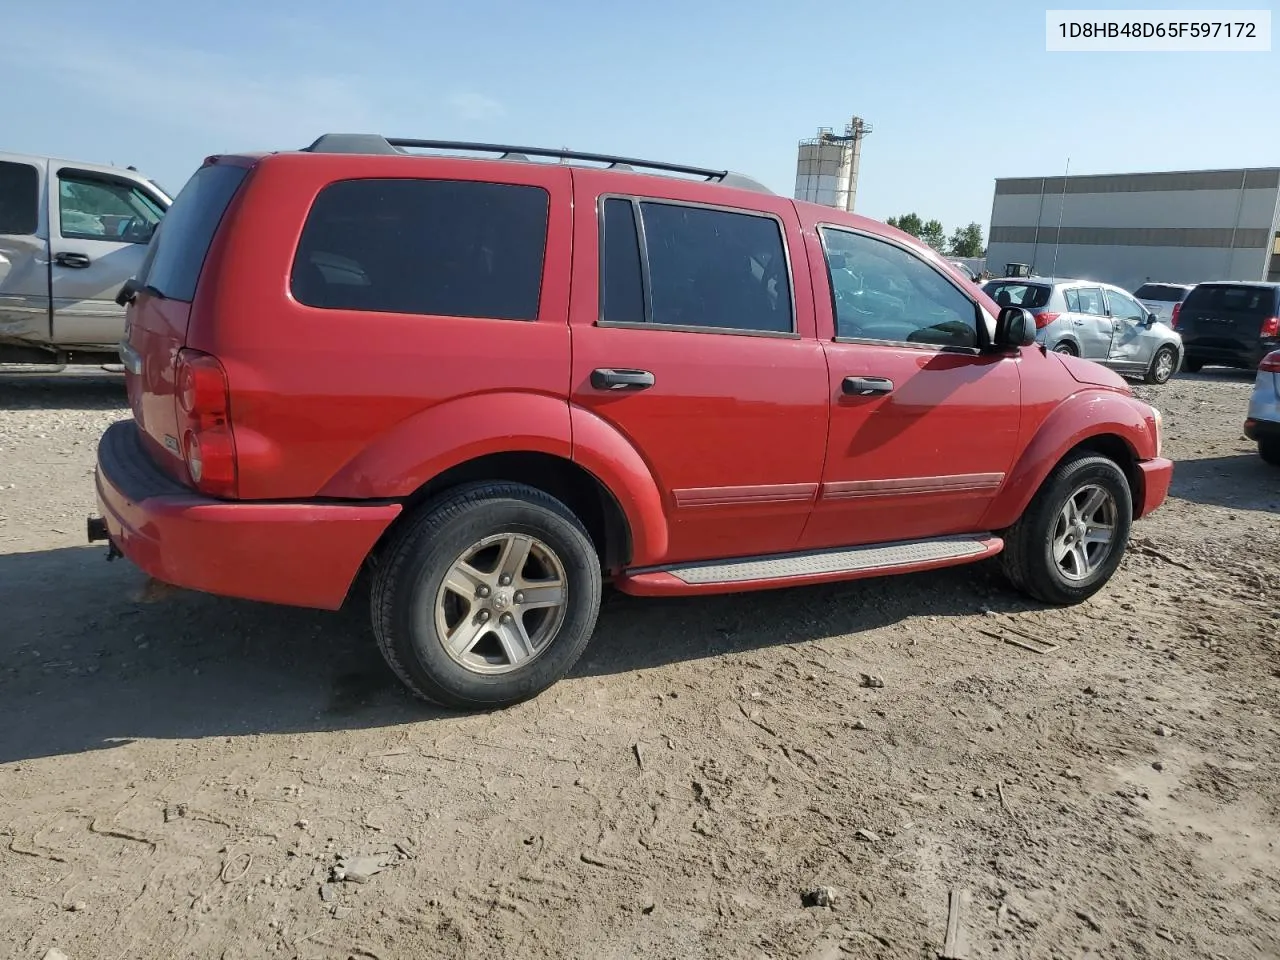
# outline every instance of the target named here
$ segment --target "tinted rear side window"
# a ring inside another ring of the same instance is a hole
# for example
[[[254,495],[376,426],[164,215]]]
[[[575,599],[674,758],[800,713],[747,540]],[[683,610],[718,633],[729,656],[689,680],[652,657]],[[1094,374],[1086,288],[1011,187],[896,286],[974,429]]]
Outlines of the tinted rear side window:
[[[0,162],[0,234],[11,235],[34,235],[38,228],[39,198],[39,175],[36,167],[26,163]]]
[[[1163,284],[1144,284],[1133,294],[1137,299],[1150,301],[1175,303],[1182,301],[1187,294],[1185,288]]]
[[[185,185],[166,214],[151,241],[147,256],[138,279],[167,298],[187,302],[193,300],[202,267],[215,233],[232,198],[248,173],[248,168],[227,164],[211,164],[199,169]]]
[[[1000,306],[1018,306],[1029,309],[1041,308],[1048,304],[1051,293],[1051,288],[1039,285],[1012,282],[988,284],[984,289]]]
[[[1269,317],[1276,314],[1277,288],[1259,286],[1231,285],[1215,286],[1202,284],[1195,288],[1185,302],[1183,310],[1201,310],[1240,313],[1262,317]]]
[[[547,235],[549,194],[541,187],[466,181],[399,179],[338,181],[321,191],[305,223],[290,280],[294,297],[306,305],[324,308],[446,316],[524,320],[537,319]]]

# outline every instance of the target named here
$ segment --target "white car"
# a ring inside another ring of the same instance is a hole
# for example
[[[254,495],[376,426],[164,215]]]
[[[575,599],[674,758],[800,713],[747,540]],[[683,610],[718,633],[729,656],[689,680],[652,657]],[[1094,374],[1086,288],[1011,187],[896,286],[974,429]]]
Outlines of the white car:
[[[1257,442],[1260,456],[1269,464],[1280,466],[1280,349],[1267,354],[1259,365],[1244,427],[1245,436]]]
[[[1156,315],[1159,322],[1175,327],[1174,319],[1177,310],[1193,289],[1194,285],[1168,283],[1154,283],[1148,282],[1139,287],[1133,294],[1148,311]]]

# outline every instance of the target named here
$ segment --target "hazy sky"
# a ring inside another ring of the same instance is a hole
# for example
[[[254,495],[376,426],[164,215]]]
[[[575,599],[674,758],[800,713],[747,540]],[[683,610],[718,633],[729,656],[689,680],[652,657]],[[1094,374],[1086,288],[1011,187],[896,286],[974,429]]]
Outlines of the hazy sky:
[[[1073,174],[1280,164],[1280,123],[1275,122],[1280,54],[1046,54],[1045,5],[1026,2],[933,2],[650,0],[616,3],[579,0],[454,0],[448,3],[228,0],[215,3],[67,0],[56,4],[6,4],[0,59],[9,93],[0,107],[0,149],[135,165],[176,191],[205,155],[239,149],[288,149],[333,131],[560,146],[737,169],[790,196],[794,188],[795,143],[825,125],[839,128],[856,112],[875,126],[865,144],[857,210],[879,219],[911,210],[953,226],[972,220],[988,226],[994,177],[1060,173],[1069,155]],[[1127,7],[1205,7],[1168,1]]]

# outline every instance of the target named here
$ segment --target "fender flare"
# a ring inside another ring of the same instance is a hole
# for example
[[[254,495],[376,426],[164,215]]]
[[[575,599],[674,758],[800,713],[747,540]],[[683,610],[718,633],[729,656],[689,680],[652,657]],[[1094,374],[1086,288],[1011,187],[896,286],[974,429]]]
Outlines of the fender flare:
[[[586,408],[574,405],[571,409],[573,437],[573,461],[595,477],[611,492],[621,508],[630,528],[632,543],[631,567],[658,565],[668,552],[669,532],[662,494],[652,470],[633,444],[611,424]]]
[[[1122,441],[1135,461],[1150,459],[1157,455],[1153,422],[1130,396],[1110,391],[1085,390],[1073,394],[1056,407],[1042,423],[1033,438],[1026,445],[982,522],[983,529],[999,530],[1010,526],[1021,516],[1048,475],[1070,450],[1091,439],[1111,436]],[[1135,491],[1135,504],[1141,491]]]
[[[331,477],[320,490],[318,496],[348,499],[401,499],[409,496],[430,480],[457,464],[491,454],[517,451],[544,453],[571,460],[572,444],[568,403],[562,397],[528,392],[496,392],[471,395],[439,404],[405,419],[366,446]]]

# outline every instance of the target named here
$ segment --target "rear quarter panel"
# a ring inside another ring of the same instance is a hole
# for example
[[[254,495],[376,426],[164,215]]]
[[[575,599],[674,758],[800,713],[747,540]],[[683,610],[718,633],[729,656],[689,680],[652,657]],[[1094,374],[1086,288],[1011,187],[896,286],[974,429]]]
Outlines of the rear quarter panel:
[[[435,473],[472,456],[503,450],[529,449],[568,455],[570,444],[568,403],[569,361],[568,311],[570,222],[570,173],[564,167],[420,157],[283,154],[262,158],[241,199],[239,216],[218,235],[218,265],[201,289],[187,344],[217,356],[227,370],[243,499],[330,497],[375,498],[404,496]],[[308,213],[318,193],[331,182],[349,179],[414,177],[538,185],[549,192],[548,234],[537,321],[460,318],[313,308],[298,302],[289,291],[293,258]]]

